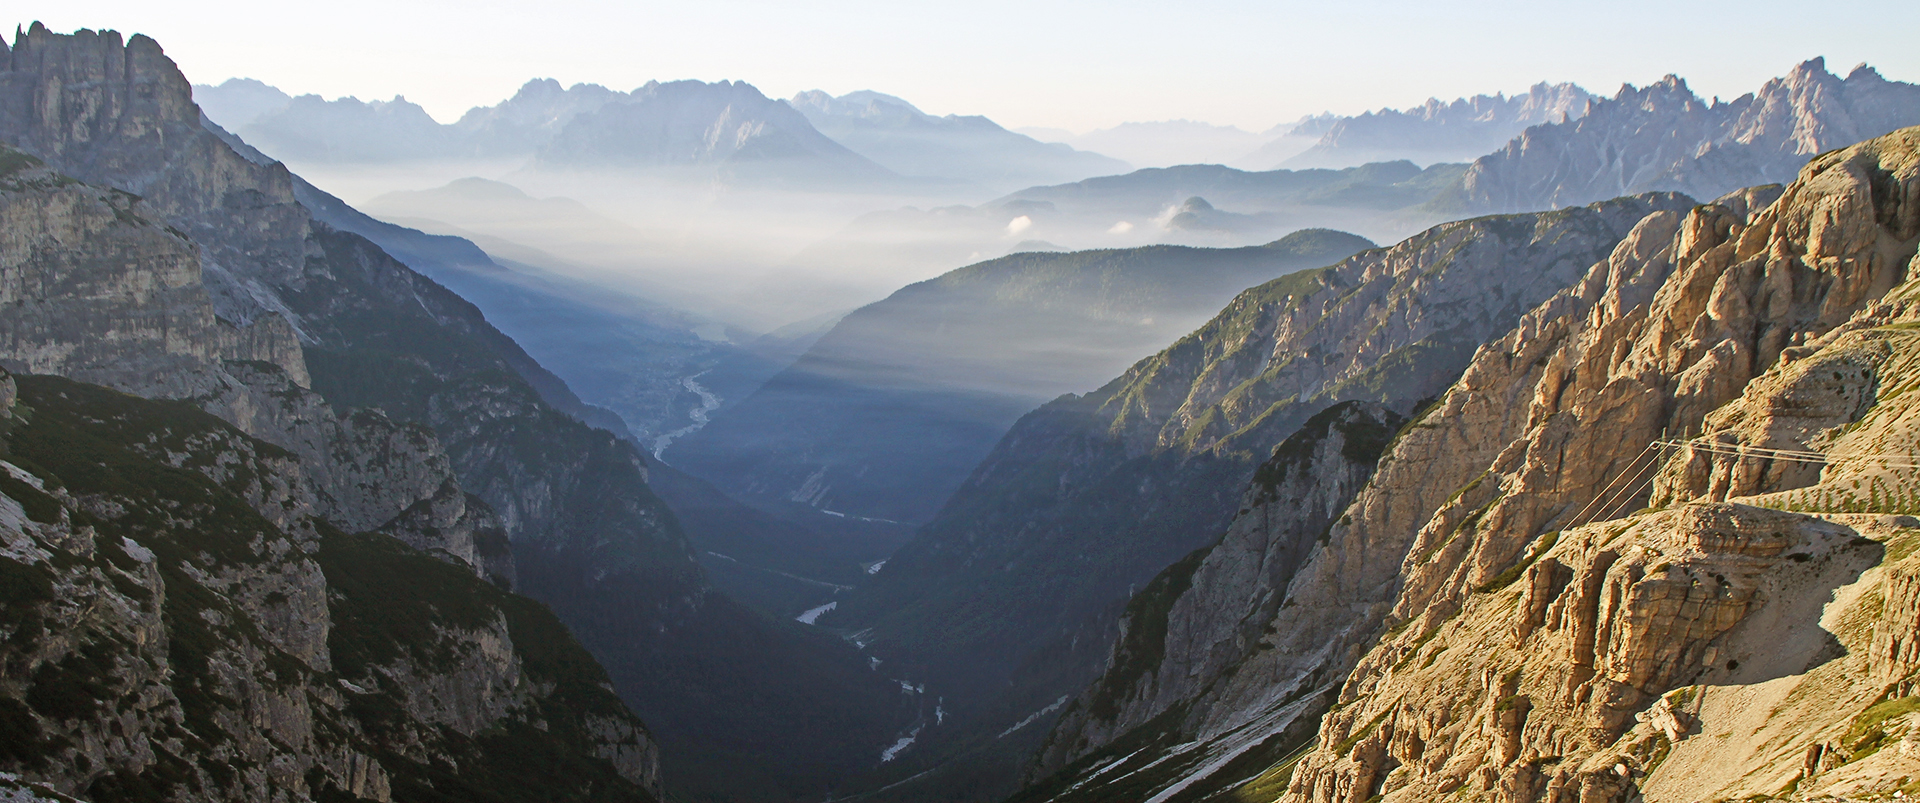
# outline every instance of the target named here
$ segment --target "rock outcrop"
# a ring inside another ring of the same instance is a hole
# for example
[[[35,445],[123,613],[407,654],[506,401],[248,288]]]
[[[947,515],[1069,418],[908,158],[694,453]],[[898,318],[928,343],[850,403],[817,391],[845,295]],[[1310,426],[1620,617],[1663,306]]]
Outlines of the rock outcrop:
[[[1842,79],[1826,71],[1823,58],[1799,64],[1784,77],[1767,82],[1759,91],[1727,102],[1701,100],[1675,75],[1642,89],[1624,85],[1614,98],[1593,100],[1583,117],[1531,127],[1500,150],[1476,160],[1459,182],[1437,195],[1427,208],[1441,214],[1519,211],[1581,204],[1623,194],[1660,190],[1684,192],[1705,199],[1743,187],[1791,181],[1809,157],[1920,123],[1920,86],[1887,80],[1862,63]]]
[[[1837,433],[1857,431],[1878,449],[1911,449],[1894,404],[1881,427],[1865,427],[1875,400],[1893,401],[1877,371],[1907,359],[1884,333],[1908,305],[1904,289],[1920,232],[1913,187],[1920,178],[1920,130],[1910,129],[1814,159],[1791,187],[1742,191],[1689,211],[1655,211],[1578,283],[1526,314],[1511,332],[1480,349],[1460,379],[1400,437],[1317,551],[1286,586],[1286,603],[1263,625],[1268,637],[1231,675],[1130,715],[1134,723],[1173,710],[1187,723],[1143,726],[1102,745],[1092,727],[1055,733],[1110,750],[1170,729],[1187,752],[1207,744],[1215,759],[1158,778],[1152,792],[1223,789],[1303,801],[1425,800],[1452,793],[1497,800],[1624,800],[1634,792],[1692,800],[1779,791],[1786,752],[1798,773],[1808,733],[1835,728],[1878,696],[1827,698],[1773,724],[1749,716],[1740,738],[1755,751],[1718,764],[1668,748],[1703,716],[1678,689],[1705,679],[1749,689],[1769,679],[1844,671],[1882,683],[1902,669],[1845,668],[1833,658],[1878,644],[1884,657],[1900,655],[1903,636],[1841,633],[1827,593],[1866,615],[1902,621],[1904,607],[1851,601],[1881,581],[1870,571],[1906,519],[1841,520],[1792,512],[1901,512],[1891,480],[1810,469],[1753,448],[1844,451],[1826,444]],[[1294,762],[1252,740],[1226,738],[1254,728],[1285,738],[1288,718],[1317,716],[1311,705],[1282,708],[1317,695],[1331,703],[1313,750]],[[1096,798],[1108,782],[1091,777],[1119,757],[1094,750],[1057,776]],[[1646,776],[1658,762],[1724,786]],[[1813,756],[1814,772],[1835,763],[1822,756],[1865,756],[1857,744]],[[1819,478],[1858,491],[1790,490]],[[1691,437],[1702,445],[1679,452],[1656,441]],[[1236,622],[1240,608],[1224,605],[1213,616]],[[1820,635],[1819,626],[1840,634],[1844,649]]]
[[[1380,457],[1407,421],[1390,410],[1367,402],[1345,402],[1316,415],[1279,446],[1254,475],[1238,514],[1219,541],[1165,570],[1131,600],[1103,675],[1068,706],[1028,772],[1028,786],[1016,800],[1090,800],[1149,796],[1162,785],[1225,757],[1240,763],[1262,756],[1268,763],[1301,747],[1312,735],[1310,724],[1327,703],[1310,682],[1266,687],[1266,697],[1251,703],[1262,711],[1220,732],[1193,733],[1193,725],[1220,716],[1213,708],[1247,706],[1250,700],[1210,698],[1210,690],[1233,686],[1241,673],[1266,677],[1260,654],[1271,649],[1272,623],[1286,599],[1287,586],[1371,476]],[[1074,763],[1098,765],[1093,777],[1059,770]]]
[[[22,777],[89,800],[211,800],[406,799],[429,785],[443,794],[550,794],[555,790],[514,768],[532,755],[569,768],[569,785],[633,801],[655,800],[659,789],[657,750],[641,725],[605,686],[605,675],[545,609],[382,535],[345,535],[317,514],[299,459],[185,403],[147,400],[60,378],[0,376],[7,446],[0,471],[0,570],[5,576],[0,712],[8,733],[0,761]]]
[[[1210,322],[1092,394],[1059,399],[1027,415],[1006,435],[942,511],[867,584],[821,621],[862,630],[870,650],[890,661],[910,662],[961,716],[993,709],[990,738],[1063,695],[1070,697],[1100,672],[1108,637],[1099,634],[1127,596],[1184,555],[1215,541],[1232,520],[1258,464],[1315,414],[1343,401],[1372,401],[1403,415],[1452,384],[1479,344],[1508,330],[1522,314],[1575,281],[1651,211],[1687,208],[1690,199],[1665,195],[1627,198],[1556,213],[1485,218],[1442,225],[1391,247],[1369,250],[1327,268],[1293,273],[1242,293]],[[1031,688],[1010,682],[1023,661],[1044,649],[1073,657]],[[1040,704],[1020,710],[987,704],[998,695],[1017,693]]]
[[[303,352],[286,318],[269,312],[242,328],[217,316],[204,283],[200,250],[177,230],[146,220],[144,204],[127,193],[90,186],[49,170],[38,159],[0,145],[0,156],[16,168],[0,185],[0,221],[9,245],[0,274],[7,282],[0,292],[9,308],[0,318],[0,362],[15,371],[61,375],[147,397],[191,399],[246,431],[300,455],[307,484],[301,489],[318,513],[349,532],[378,528],[455,484],[450,463],[428,430],[396,424],[374,409],[338,416],[311,389]],[[478,524],[458,514],[430,525],[396,523],[423,549],[476,568],[471,532]]]
[[[1369,488],[1354,505],[1352,528],[1335,528],[1327,559],[1372,551],[1381,583],[1372,594],[1330,598],[1371,605],[1389,628],[1346,679],[1314,750],[1293,771],[1289,800],[1423,799],[1460,788],[1504,800],[1736,797],[1777,791],[1797,774],[1810,737],[1874,703],[1899,665],[1837,658],[1869,651],[1875,636],[1845,630],[1853,594],[1879,584],[1878,572],[1906,520],[1837,518],[1839,510],[1889,511],[1890,491],[1850,508],[1829,503],[1832,485],[1850,489],[1862,478],[1837,465],[1808,490],[1809,474],[1749,456],[1713,457],[1704,443],[1751,447],[1797,438],[1796,450],[1824,449],[1889,392],[1874,390],[1858,341],[1864,328],[1905,321],[1907,290],[1888,296],[1909,274],[1920,227],[1920,130],[1909,129],[1814,159],[1770,206],[1764,196],[1730,197],[1687,213],[1665,245],[1627,270],[1595,271],[1582,286],[1529,317],[1571,303],[1573,313],[1523,326],[1502,348],[1488,348],[1447,396],[1433,429],[1408,438],[1461,444],[1442,453],[1493,455],[1444,472],[1420,468],[1422,493],[1458,488],[1399,550],[1379,511],[1390,497]],[[1723,743],[1712,761],[1674,737],[1713,711],[1673,696],[1688,685],[1781,701],[1792,717],[1746,719],[1734,753]],[[1816,710],[1756,688],[1777,677],[1827,696]],[[1859,438],[1911,450],[1906,425],[1886,421]],[[1664,461],[1658,438],[1703,433],[1697,443]],[[1412,480],[1389,463],[1374,477],[1376,487]],[[1841,640],[1831,651],[1815,627]],[[1629,514],[1651,503],[1667,511]],[[1485,473],[1463,482],[1477,461]]]

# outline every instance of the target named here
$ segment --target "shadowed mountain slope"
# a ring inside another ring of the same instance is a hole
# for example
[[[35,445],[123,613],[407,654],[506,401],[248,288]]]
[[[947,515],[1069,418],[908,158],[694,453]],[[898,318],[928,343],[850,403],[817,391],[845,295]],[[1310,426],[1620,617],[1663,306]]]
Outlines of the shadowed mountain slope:
[[[1330,267],[1292,273],[1240,294],[1210,322],[1091,394],[1059,398],[1024,417],[1006,434],[936,517],[866,585],[857,589],[822,621],[859,632],[875,655],[910,666],[967,726],[991,735],[1031,717],[1027,727],[1049,727],[1059,708],[1099,672],[1111,625],[1126,597],[1183,556],[1214,541],[1232,519],[1257,468],[1310,418],[1341,402],[1364,401],[1384,406],[1375,421],[1406,414],[1453,382],[1480,344],[1509,329],[1522,314],[1574,281],[1650,212],[1692,205],[1684,196],[1650,195],[1543,214],[1490,217],[1442,225],[1394,246],[1366,251]],[[1043,652],[1073,657],[1038,681],[1023,665]],[[1019,712],[992,702],[1015,693],[1040,704]]]

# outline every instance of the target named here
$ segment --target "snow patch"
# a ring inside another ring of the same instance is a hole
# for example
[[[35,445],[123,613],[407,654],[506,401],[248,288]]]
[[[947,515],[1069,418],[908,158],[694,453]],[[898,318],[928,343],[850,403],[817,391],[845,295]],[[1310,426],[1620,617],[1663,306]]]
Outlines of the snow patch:
[[[884,762],[892,761],[897,755],[915,742],[923,726],[916,726],[912,731],[882,752],[880,760]]]
[[[861,516],[835,511],[819,505],[818,510],[827,515],[839,518],[878,523],[895,524],[904,524],[903,522],[882,518]],[[811,483],[815,477],[823,477],[826,469],[822,468],[814,477],[810,477],[808,482]],[[790,497],[797,501],[804,501],[806,500],[796,497]],[[820,492],[824,495],[824,489]]]
[[[819,617],[827,612],[834,610],[837,606],[837,601],[833,601],[825,604],[808,610],[796,617],[796,620],[802,623],[810,625],[815,625]]]
[[[1003,738],[1031,724],[1038,719],[1059,709],[1065,704],[1068,699],[1069,695],[1063,695],[1051,704],[1031,714],[1019,722],[1001,733],[995,738]]]

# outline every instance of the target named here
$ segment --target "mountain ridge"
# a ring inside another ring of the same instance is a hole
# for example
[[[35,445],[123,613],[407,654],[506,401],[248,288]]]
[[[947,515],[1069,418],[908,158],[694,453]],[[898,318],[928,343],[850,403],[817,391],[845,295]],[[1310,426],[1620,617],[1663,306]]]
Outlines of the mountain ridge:
[[[1920,123],[1920,86],[1886,80],[1864,62],[1842,79],[1826,71],[1823,57],[1797,64],[1786,76],[1768,81],[1760,90],[1730,101],[1708,102],[1698,97],[1674,74],[1641,89],[1625,84],[1612,99],[1594,99],[1585,116],[1573,121],[1531,127],[1502,149],[1476,160],[1464,175],[1429,204],[1440,213],[1480,213],[1581,203],[1626,192],[1673,190],[1713,198],[1741,187],[1790,182],[1809,157]]]
[[[1184,333],[1246,285],[1337,260],[1374,243],[1339,232],[1307,229],[1267,245],[1236,249],[1200,249],[1176,246],[1055,253],[1023,253],[971,265],[898,290],[886,299],[848,314],[795,362],[670,453],[676,463],[739,494],[814,506],[852,515],[918,523],[931,516],[1019,415],[1063,393],[1090,388],[1124,366]]]

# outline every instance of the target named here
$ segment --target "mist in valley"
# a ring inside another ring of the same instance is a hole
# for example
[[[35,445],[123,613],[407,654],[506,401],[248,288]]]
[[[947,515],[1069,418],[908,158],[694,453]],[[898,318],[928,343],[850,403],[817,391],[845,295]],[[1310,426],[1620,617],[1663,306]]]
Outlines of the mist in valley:
[[[9,307],[0,311],[0,400],[27,393],[48,411],[0,412],[0,437],[52,462],[112,423],[116,464],[213,478],[137,488],[154,510],[198,510],[165,494],[254,507],[294,545],[221,560],[306,560],[230,581],[127,539],[77,563],[52,559],[60,527],[122,532],[116,493],[7,463],[0,494],[26,502],[4,525],[53,546],[7,550],[80,577],[57,588],[3,564],[10,607],[81,590],[136,599],[126,578],[233,596],[190,617],[160,603],[95,607],[152,614],[137,642],[204,651],[198,621],[259,621],[211,640],[297,630],[318,685],[299,712],[347,747],[275,768],[327,800],[450,800],[530,761],[556,793],[620,801],[1047,803],[1308,800],[1307,777],[1332,799],[1418,800],[1408,732],[1353,677],[1393,684],[1435,632],[1572,586],[1580,492],[1524,488],[1562,423],[1590,414],[1569,443],[1614,425],[1560,389],[1648,362],[1582,363],[1632,351],[1653,305],[1708,309],[1684,328],[1712,358],[1711,332],[1754,366],[1636,374],[1633,393],[1700,433],[1745,381],[1820,350],[1900,279],[1882,269],[1909,258],[1920,92],[1909,50],[1823,31],[1820,45],[1882,59],[1848,68],[1776,39],[1766,53],[1648,34],[1631,54],[1564,36],[1586,17],[1483,26],[1493,11],[1366,14],[1344,8],[1087,9],[1025,4],[961,11],[734,7],[429,10],[402,2],[394,14],[437,30],[412,53],[379,26],[343,50],[288,44],[290,68],[258,48],[212,60],[207,41],[31,25],[0,50],[0,222]],[[56,722],[2,698],[3,729],[46,754],[86,749],[117,774],[55,779],[105,800],[179,798],[135,762],[242,790],[259,753],[311,751],[297,739],[250,743],[240,776],[36,735]],[[1534,750],[1499,794],[1525,801],[1552,771],[1567,790],[1633,783],[1690,746],[1680,715],[1634,719],[1644,736],[1579,781]],[[1513,703],[1532,680],[1481,668],[1454,685],[1488,697],[1482,736],[1564,712]],[[1666,516],[1652,484],[1606,506]],[[225,659],[294,676],[276,646]],[[35,372],[112,385],[126,396],[84,396]],[[32,762],[0,743],[0,793]],[[1797,256],[1839,243],[1844,217],[1863,257]],[[1826,223],[1757,225],[1797,202]],[[193,690],[186,729],[228,699]],[[148,666],[86,653],[59,666]],[[1408,677],[1462,660],[1439,646]],[[1597,465],[1643,464],[1591,443]],[[298,575],[318,584],[290,596],[272,583]],[[1803,276],[1864,266],[1871,279]],[[71,416],[73,400],[120,412]]]

